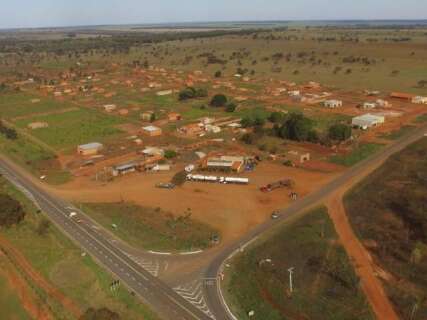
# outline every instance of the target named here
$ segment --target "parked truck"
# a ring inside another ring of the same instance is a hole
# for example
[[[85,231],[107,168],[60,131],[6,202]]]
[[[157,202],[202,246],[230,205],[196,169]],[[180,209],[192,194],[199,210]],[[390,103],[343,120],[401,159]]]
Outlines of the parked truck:
[[[286,179],[282,180],[260,187],[260,191],[265,192],[270,192],[276,189],[283,188],[292,188],[294,185],[294,181],[290,179]]]

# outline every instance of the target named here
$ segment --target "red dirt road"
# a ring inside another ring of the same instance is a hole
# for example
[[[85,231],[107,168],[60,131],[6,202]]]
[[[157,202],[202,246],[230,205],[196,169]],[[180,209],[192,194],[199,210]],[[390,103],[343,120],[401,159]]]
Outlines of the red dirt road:
[[[381,282],[375,275],[375,266],[370,255],[357,238],[352,229],[346,214],[342,199],[342,193],[337,193],[329,199],[327,204],[330,216],[333,221],[335,228],[344,247],[357,273],[361,280],[363,290],[378,320],[398,320],[399,318],[394,310],[392,305],[384,291]]]

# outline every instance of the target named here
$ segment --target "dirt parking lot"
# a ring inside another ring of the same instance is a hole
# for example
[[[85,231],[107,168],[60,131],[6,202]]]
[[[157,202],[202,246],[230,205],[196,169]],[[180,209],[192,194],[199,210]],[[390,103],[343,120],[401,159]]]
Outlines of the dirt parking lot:
[[[51,191],[74,202],[106,202],[129,201],[145,206],[160,207],[177,215],[183,214],[190,207],[193,217],[221,231],[225,242],[239,237],[258,224],[269,218],[272,211],[287,206],[291,200],[289,198],[289,189],[279,189],[269,193],[263,193],[258,190],[260,186],[282,179],[290,178],[295,181],[294,191],[303,196],[325,184],[339,174],[340,168],[334,173],[328,173],[289,167],[271,163],[261,163],[254,172],[241,175],[250,178],[250,184],[246,186],[213,184],[190,182],[185,183],[182,187],[178,187],[173,190],[163,190],[154,187],[156,183],[169,181],[175,172],[156,174],[133,174],[119,178],[112,182],[101,184],[88,178],[82,177]]]

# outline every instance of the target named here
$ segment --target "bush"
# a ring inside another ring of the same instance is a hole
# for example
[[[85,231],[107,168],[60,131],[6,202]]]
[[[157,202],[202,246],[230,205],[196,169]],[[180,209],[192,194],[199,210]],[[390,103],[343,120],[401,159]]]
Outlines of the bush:
[[[188,87],[180,91],[179,96],[179,100],[182,101],[197,98],[207,97],[208,93],[206,89],[204,88],[200,88]]]
[[[215,72],[214,76],[216,77],[214,78],[218,78],[222,77],[222,72],[221,71],[217,71],[218,72]]]
[[[228,100],[226,96],[222,94],[216,94],[212,99],[210,103],[211,106],[216,107],[222,107],[226,105]]]
[[[254,134],[249,133],[245,133],[247,134],[244,134],[241,138],[242,141],[246,144],[250,145],[254,143],[256,139]]]
[[[281,138],[286,139],[298,141],[307,141],[316,142],[318,139],[317,133],[313,129],[313,122],[311,119],[307,118],[301,113],[291,113],[286,116],[282,126],[277,130],[278,134]]]
[[[39,223],[36,231],[39,236],[44,236],[46,235],[48,231],[50,226],[50,222],[46,219],[42,219]]]
[[[330,127],[328,133],[328,137],[333,140],[342,141],[348,140],[351,136],[352,130],[350,126],[343,124],[335,124]]]
[[[12,140],[16,140],[18,136],[16,131],[15,129],[6,127],[2,121],[0,121],[0,134],[2,134],[8,139]]]
[[[186,182],[186,178],[187,174],[185,171],[181,171],[177,173],[176,173],[170,182],[177,186],[181,186],[182,185]]]
[[[237,107],[237,105],[233,102],[231,102],[227,104],[225,110],[227,112],[231,113],[235,111]]]
[[[25,212],[22,207],[20,203],[8,195],[6,194],[0,194],[0,226],[8,228],[15,224],[19,224],[25,217]]]
[[[272,112],[269,117],[268,120],[273,123],[278,123],[282,122],[284,118],[284,114],[280,112]]]
[[[177,152],[173,150],[166,150],[164,154],[164,157],[167,159],[172,159],[176,157],[177,156]]]
[[[78,319],[81,320],[120,320],[120,315],[106,308],[94,309],[95,308],[90,308],[86,310],[86,312]]]

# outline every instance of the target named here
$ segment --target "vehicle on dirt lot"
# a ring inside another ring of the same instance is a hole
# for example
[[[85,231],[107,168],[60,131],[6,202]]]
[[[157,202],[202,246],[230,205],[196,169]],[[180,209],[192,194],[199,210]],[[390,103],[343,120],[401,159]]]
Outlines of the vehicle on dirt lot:
[[[294,185],[294,181],[290,179],[285,179],[283,180],[282,180],[260,187],[260,191],[265,192],[270,192],[276,189],[288,187],[286,188],[292,188]]]
[[[175,188],[175,184],[171,183],[160,183],[156,184],[157,189],[158,188],[167,189],[173,189]]]
[[[280,212],[278,211],[274,211],[271,215],[271,219],[278,219],[280,216]]]

